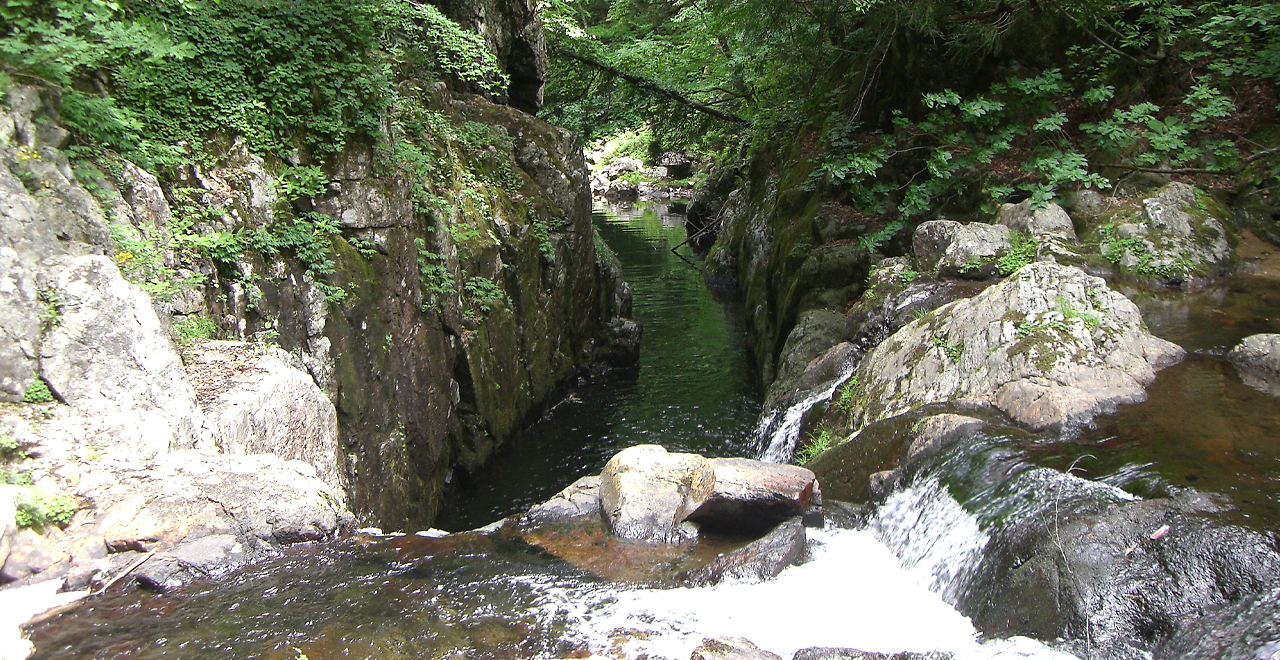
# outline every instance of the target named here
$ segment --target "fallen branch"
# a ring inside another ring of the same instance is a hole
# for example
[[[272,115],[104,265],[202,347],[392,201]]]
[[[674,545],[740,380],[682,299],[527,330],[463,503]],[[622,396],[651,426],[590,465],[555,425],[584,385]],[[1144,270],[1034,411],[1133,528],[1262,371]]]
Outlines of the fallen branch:
[[[581,63],[622,79],[638,87],[682,104],[691,109],[728,122],[750,127],[751,122],[744,118],[688,97],[684,94],[650,78],[628,72],[585,55],[580,54],[552,43],[547,45],[550,52]]]
[[[1162,174],[1203,174],[1223,176],[1232,176],[1240,174],[1252,163],[1268,156],[1280,153],[1280,145],[1270,149],[1255,153],[1242,161],[1240,165],[1231,170],[1196,168],[1155,168],[1115,164],[1099,165],[1103,168],[1114,168],[1134,172],[1144,172]]]

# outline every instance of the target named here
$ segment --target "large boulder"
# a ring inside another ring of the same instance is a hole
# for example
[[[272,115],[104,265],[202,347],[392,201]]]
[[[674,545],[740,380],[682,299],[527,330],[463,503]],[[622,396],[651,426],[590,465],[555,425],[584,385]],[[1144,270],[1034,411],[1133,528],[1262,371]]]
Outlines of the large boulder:
[[[663,447],[655,445],[639,445],[623,450],[609,460],[601,475],[600,502],[607,522],[613,534],[627,539],[668,543],[691,539],[696,533],[696,528],[684,520],[714,493],[715,472],[708,460],[695,454],[668,453]]]
[[[1245,598],[1236,603],[1207,611],[1176,630],[1171,638],[1156,650],[1155,657],[1160,660],[1201,659],[1242,660],[1272,659],[1280,656],[1280,587]]]
[[[717,638],[705,638],[701,644],[692,653],[690,660],[782,660],[780,656],[761,649],[747,639],[738,637],[721,637]]]
[[[44,338],[40,367],[43,376],[57,397],[96,421],[101,430],[118,441],[131,445],[140,455],[149,456],[170,450],[206,446],[202,415],[180,359],[152,307],[150,299],[142,289],[124,280],[115,264],[106,257],[90,255],[74,258],[58,276],[57,289],[62,301],[60,319]]]
[[[1076,269],[1051,263],[1033,263],[977,296],[946,305],[909,324],[868,353],[856,372],[862,395],[850,411],[857,427],[931,403],[952,401],[995,406],[1026,426],[1037,429],[1085,421],[1119,404],[1145,401],[1144,387],[1154,380],[1155,370],[1180,361],[1186,351],[1145,331],[1138,308],[1122,295],[1109,289],[1104,281]]]
[[[274,454],[283,458],[302,460],[315,467],[320,478],[338,493],[346,493],[347,479],[338,435],[336,411],[332,403],[294,356],[276,347],[257,347],[239,342],[212,341],[201,344],[193,353],[187,370],[198,384],[222,390],[203,392],[208,427],[222,452],[232,454]]]
[[[770,385],[766,397],[766,407],[772,407],[794,392],[797,382],[813,360],[818,359],[833,346],[840,343],[845,325],[845,315],[827,309],[814,309],[800,313],[792,330],[789,334],[779,357],[777,376]]]
[[[761,534],[787,520],[801,516],[814,504],[820,504],[821,495],[813,472],[800,466],[770,463],[744,458],[718,458],[709,460],[714,474],[714,486],[710,496],[686,519],[699,525],[700,529],[727,534],[745,536]]]
[[[1244,338],[1228,355],[1228,359],[1237,367],[1244,382],[1252,387],[1276,396],[1280,396],[1280,334],[1259,334]]]
[[[1055,239],[1072,242],[1077,240],[1075,229],[1071,218],[1061,206],[1051,202],[1040,208],[1034,208],[1029,199],[1018,204],[1002,204],[998,213],[996,222],[1013,230],[1043,240]]]
[[[1012,249],[1013,245],[1009,228],[1003,225],[992,225],[981,223],[972,223],[965,225],[949,220],[936,220],[923,223],[918,226],[913,236],[913,243],[918,269],[933,277],[957,277],[971,279],[987,279],[999,274],[998,260]]]
[[[579,521],[599,519],[601,515],[600,494],[601,477],[597,476],[587,476],[579,479],[545,502],[534,506],[525,514],[525,518],[535,525],[560,524]]]
[[[1097,232],[1098,250],[1124,273],[1144,279],[1175,283],[1216,274],[1232,263],[1231,237],[1220,218],[1227,218],[1227,213],[1210,196],[1187,184],[1176,182],[1165,186],[1153,197],[1141,199],[1141,207],[1134,201],[1125,201],[1118,208],[1102,217]]]

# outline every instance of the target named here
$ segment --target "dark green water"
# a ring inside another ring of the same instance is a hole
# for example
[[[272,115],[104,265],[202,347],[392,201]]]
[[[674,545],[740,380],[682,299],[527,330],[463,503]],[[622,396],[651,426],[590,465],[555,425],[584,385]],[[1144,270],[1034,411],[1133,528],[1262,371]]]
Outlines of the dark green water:
[[[697,259],[686,245],[674,253],[669,249],[684,240],[683,217],[664,214],[665,206],[641,202],[633,209],[601,208],[593,215],[596,227],[622,263],[626,281],[632,286],[635,318],[645,326],[639,364],[634,372],[610,376],[605,383],[586,384],[507,445],[480,475],[458,477],[436,525],[451,532],[479,527],[543,501],[581,476],[598,473],[606,461],[619,450],[638,444],[659,444],[673,451],[695,452],[707,456],[746,456],[761,405],[746,355],[742,307],[735,301],[718,300],[705,288]]]

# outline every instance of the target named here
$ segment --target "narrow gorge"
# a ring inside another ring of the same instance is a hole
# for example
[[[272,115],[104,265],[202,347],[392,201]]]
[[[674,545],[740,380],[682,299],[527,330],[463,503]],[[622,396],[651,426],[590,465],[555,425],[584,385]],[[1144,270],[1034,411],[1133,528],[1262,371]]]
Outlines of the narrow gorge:
[[[631,659],[1280,658],[1280,130],[1280,11],[1268,3],[916,0],[774,3],[763,0],[217,0],[25,0],[0,11],[0,658],[627,658]]]

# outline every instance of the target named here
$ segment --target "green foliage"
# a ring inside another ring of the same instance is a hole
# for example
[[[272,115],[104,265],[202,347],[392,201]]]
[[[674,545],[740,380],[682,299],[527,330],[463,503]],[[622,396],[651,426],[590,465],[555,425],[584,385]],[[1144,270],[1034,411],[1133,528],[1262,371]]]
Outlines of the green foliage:
[[[19,486],[29,486],[33,483],[30,471],[5,467],[7,468],[0,468],[0,484]]]
[[[539,249],[545,260],[553,263],[556,255],[555,245],[550,239],[551,234],[566,223],[565,218],[544,219],[536,215],[531,208],[530,213],[532,231],[539,240]]]
[[[59,325],[62,319],[62,308],[66,304],[61,294],[57,289],[49,288],[41,288],[38,292],[38,299],[42,306],[38,313],[42,331],[47,332]]]
[[[219,330],[218,324],[206,316],[188,316],[174,324],[174,329],[177,333],[180,341],[184,345],[189,345],[198,341],[214,338]]]
[[[963,342],[948,342],[945,336],[935,334],[931,337],[933,342],[951,362],[957,362],[963,354],[964,348]]]
[[[19,527],[32,528],[40,528],[51,524],[60,526],[67,524],[79,507],[75,497],[62,493],[50,493],[40,489],[30,488],[19,494],[16,500],[17,509],[15,519]]]
[[[320,0],[300,4],[289,0],[121,0],[10,0],[2,9],[5,20],[0,25],[0,58],[10,67],[63,87],[63,119],[83,142],[112,148],[145,166],[174,163],[197,154],[210,131],[221,130],[246,137],[254,151],[284,156],[300,147],[318,159],[337,152],[355,135],[379,135],[380,121],[396,98],[392,77],[440,76],[468,84],[477,92],[498,93],[508,84],[480,36],[462,29],[430,5],[402,0],[388,2]],[[91,80],[111,91],[110,96],[83,92]],[[176,147],[182,141],[197,149],[193,154]]]
[[[863,395],[863,389],[860,383],[858,375],[856,373],[840,387],[837,393],[836,406],[841,412],[848,413]]]
[[[23,402],[36,404],[41,403],[48,403],[54,401],[54,397],[52,392],[45,381],[40,378],[36,378],[28,388],[23,397]]]
[[[1143,277],[1158,278],[1167,278],[1182,274],[1192,274],[1197,272],[1198,268],[1185,258],[1176,258],[1172,264],[1156,264],[1156,254],[1149,249],[1143,236],[1133,236],[1126,238],[1119,238],[1116,232],[1116,225],[1112,223],[1099,228],[1100,241],[1104,247],[1103,256],[1109,261],[1123,270]],[[1126,254],[1136,261],[1130,266],[1121,266]]]
[[[317,166],[291,166],[286,168],[277,176],[276,183],[280,196],[286,200],[292,201],[321,194],[325,191],[328,181],[321,168]]]
[[[858,241],[858,248],[873,252],[879,249],[882,245],[896,234],[903,229],[905,223],[896,220],[888,223],[883,227],[871,233],[861,236]]]
[[[915,280],[920,274],[919,272],[911,268],[907,268],[901,272],[899,276],[902,283],[905,284],[909,284]]]
[[[1039,246],[1039,241],[1033,237],[1014,230],[1011,234],[1013,248],[998,260],[998,269],[1001,275],[1007,277],[1023,267],[1033,262],[1036,257]]]
[[[341,303],[348,295],[344,289],[326,282],[323,278],[336,272],[336,263],[331,259],[333,252],[332,237],[341,233],[340,227],[328,215],[312,211],[296,215],[284,213],[286,217],[278,218],[268,231],[243,232],[236,237],[242,246],[254,249],[266,256],[275,256],[283,252],[291,252],[305,267],[316,285],[330,302]]]
[[[7,463],[16,460],[22,460],[27,458],[27,453],[23,444],[13,437],[12,433],[5,429],[0,429],[0,459]]]
[[[481,276],[467,278],[463,288],[464,297],[469,301],[473,308],[478,310],[483,314],[488,314],[496,305],[504,303],[510,308],[511,301],[501,286],[489,279]]]
[[[160,231],[153,225],[148,224],[135,231],[129,226],[117,223],[110,226],[115,248],[114,259],[125,279],[139,286],[156,301],[169,301],[183,291],[199,286],[203,281],[203,276],[193,275],[183,278],[170,263],[166,255],[172,245],[171,235]]]
[[[804,445],[796,451],[792,460],[793,464],[802,466],[807,464],[819,455],[831,448],[834,439],[830,429],[823,427],[809,434]]]
[[[452,274],[441,255],[431,252],[426,248],[425,239],[415,237],[414,242],[417,253],[417,260],[419,271],[419,281],[425,297],[430,296],[437,300],[437,304],[441,303],[445,295],[456,295],[456,284]],[[424,300],[421,311],[427,312],[432,307]]]

